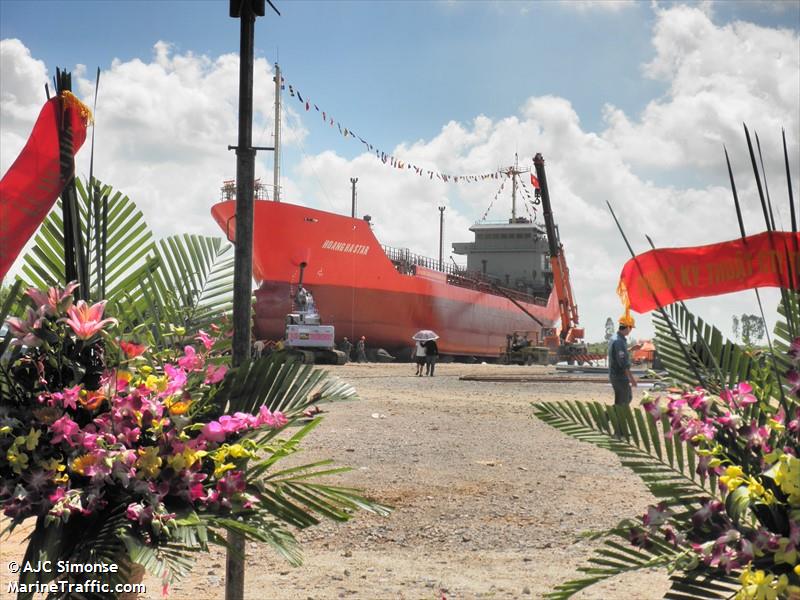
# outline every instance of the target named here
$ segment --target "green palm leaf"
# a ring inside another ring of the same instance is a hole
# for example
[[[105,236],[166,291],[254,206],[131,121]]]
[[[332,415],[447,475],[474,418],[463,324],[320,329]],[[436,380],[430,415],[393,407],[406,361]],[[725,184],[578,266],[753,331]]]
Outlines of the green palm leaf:
[[[691,444],[683,441],[673,433],[668,436],[664,435],[665,428],[644,410],[625,406],[609,406],[596,402],[561,401],[534,404],[534,415],[546,423],[574,438],[610,450],[619,456],[622,464],[637,474],[656,497],[675,507],[684,507],[698,502],[700,498],[719,497],[716,477],[699,476],[695,471],[696,455]],[[614,439],[615,431],[621,432],[621,439]]]
[[[663,364],[669,375],[678,381],[691,385],[699,384],[695,373],[702,375],[704,387],[713,393],[717,393],[738,383],[749,379],[754,365],[752,355],[735,343],[726,339],[719,329],[692,314],[681,302],[667,307],[664,313],[658,312],[652,313],[656,331],[656,341]],[[677,334],[678,339],[673,335],[670,322]],[[688,352],[688,362],[684,350]]]
[[[95,206],[97,200],[87,190],[80,180],[76,180],[78,195],[78,218],[86,249],[91,299],[98,300],[102,295],[112,303],[116,303],[135,291],[146,272],[155,268],[146,258],[154,246],[152,234],[144,219],[143,214],[127,196],[97,182],[97,189],[107,207],[104,212],[104,227],[97,227]],[[34,246],[23,258],[22,272],[26,281],[31,285],[40,289],[55,285],[64,285],[64,248],[63,225],[60,204],[46,217],[34,239]]]
[[[160,265],[160,269],[152,271],[143,279],[141,293],[147,310],[160,315],[163,321],[186,327],[188,333],[193,333],[232,311],[234,258],[233,246],[219,238],[185,234],[181,236],[172,236],[159,241],[157,247],[153,248],[150,260]]]
[[[311,405],[332,402],[357,399],[356,391],[351,385],[331,376],[324,370],[289,359],[281,352],[253,361],[248,361],[237,368],[235,372],[225,380],[215,397],[215,403],[225,412],[231,414],[235,412],[256,413],[261,406],[265,406],[271,411],[280,411],[290,418],[298,415]]]

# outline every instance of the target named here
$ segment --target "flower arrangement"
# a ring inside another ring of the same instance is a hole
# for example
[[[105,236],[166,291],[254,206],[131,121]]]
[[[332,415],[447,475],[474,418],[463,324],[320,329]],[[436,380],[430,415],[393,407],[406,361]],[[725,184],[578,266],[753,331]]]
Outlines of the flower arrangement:
[[[534,404],[535,416],[565,433],[614,452],[638,476],[659,501],[637,519],[625,519],[612,529],[589,536],[603,540],[585,567],[578,568],[584,576],[558,585],[546,597],[562,600],[597,582],[632,570],[660,567],[669,571],[672,585],[667,597],[685,600],[692,598],[734,598],[738,600],[800,599],[800,340],[786,323],[778,322],[776,344],[766,351],[747,349],[722,340],[722,334],[676,304],[657,319],[658,340],[669,374],[656,384],[657,393],[645,394],[640,408],[607,405],[597,402],[557,402]],[[787,293],[785,319],[796,324],[799,304],[797,293]]]
[[[4,396],[0,413],[0,505],[12,528],[30,516],[38,520],[24,560],[60,559],[97,563],[140,564],[163,578],[165,587],[189,568],[188,553],[206,549],[209,542],[224,543],[219,530],[234,531],[272,546],[293,563],[301,559],[289,526],[304,527],[318,523],[318,515],[345,521],[357,507],[386,515],[388,509],[360,497],[355,491],[315,482],[316,477],[343,471],[326,467],[328,461],[278,470],[278,461],[296,452],[301,439],[321,421],[303,415],[316,403],[353,398],[353,388],[277,354],[230,370],[225,364],[228,336],[215,325],[187,340],[183,329],[172,327],[166,337],[173,343],[160,347],[110,335],[118,320],[104,315],[105,303],[73,302],[74,282],[63,289],[27,290],[31,303],[24,316],[7,319],[15,350],[7,364],[0,365],[0,391]],[[22,573],[20,583],[47,582],[48,573]],[[299,427],[295,434],[285,439],[281,435]]]
[[[793,410],[789,415],[783,406],[772,406],[768,387],[743,382],[714,396],[701,388],[673,391],[663,396],[646,396],[641,403],[654,422],[662,423],[665,439],[677,438],[691,446],[698,457],[695,473],[704,479],[714,477],[718,482],[718,496],[697,499],[699,505],[679,514],[665,503],[649,507],[640,525],[630,528],[630,539],[636,546],[647,548],[652,537],[660,537],[674,548],[689,547],[669,560],[671,569],[691,570],[701,568],[731,574],[738,571],[740,586],[734,597],[738,600],[769,598],[800,598],[800,457],[800,406],[795,405],[800,396],[800,340],[799,336],[792,342],[788,357],[791,365],[786,375],[792,387],[787,392]]]

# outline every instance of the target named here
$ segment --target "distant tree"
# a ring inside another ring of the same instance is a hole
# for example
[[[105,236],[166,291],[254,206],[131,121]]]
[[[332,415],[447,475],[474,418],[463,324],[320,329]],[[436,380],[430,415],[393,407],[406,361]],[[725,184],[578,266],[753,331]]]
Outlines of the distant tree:
[[[608,317],[605,324],[605,339],[607,343],[613,335],[614,331],[614,323],[611,317]]]
[[[756,315],[751,315],[743,314],[740,319],[741,327],[741,337],[744,344],[749,346],[757,344],[764,336],[766,328],[763,319]]]
[[[735,314],[732,318],[732,330],[734,339],[740,339],[740,320]]]

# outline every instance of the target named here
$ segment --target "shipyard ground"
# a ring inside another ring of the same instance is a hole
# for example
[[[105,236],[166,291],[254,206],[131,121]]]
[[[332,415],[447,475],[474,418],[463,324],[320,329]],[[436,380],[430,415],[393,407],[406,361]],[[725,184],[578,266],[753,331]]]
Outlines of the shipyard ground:
[[[247,600],[402,599],[539,598],[555,584],[573,578],[596,543],[582,538],[580,534],[610,527],[623,518],[640,516],[653,499],[638,479],[622,466],[613,454],[568,438],[531,417],[530,402],[564,399],[608,401],[612,395],[610,385],[588,381],[511,383],[460,380],[461,375],[557,374],[554,367],[440,364],[434,378],[413,377],[413,364],[352,364],[328,369],[357,387],[362,400],[325,407],[325,422],[304,441],[303,462],[327,458],[354,468],[336,482],[363,488],[370,497],[396,507],[388,519],[362,513],[347,524],[326,524],[299,534],[306,562],[299,569],[288,566],[266,547],[248,544],[246,582]],[[172,587],[169,597],[179,600],[224,599],[225,553],[216,549],[209,555],[201,556],[189,578]],[[618,578],[574,597],[586,599],[649,599],[662,597],[668,586],[666,574],[657,571]],[[25,527],[1,542],[2,598],[6,598],[7,562],[21,559]],[[159,579],[147,576],[148,598],[162,598]]]

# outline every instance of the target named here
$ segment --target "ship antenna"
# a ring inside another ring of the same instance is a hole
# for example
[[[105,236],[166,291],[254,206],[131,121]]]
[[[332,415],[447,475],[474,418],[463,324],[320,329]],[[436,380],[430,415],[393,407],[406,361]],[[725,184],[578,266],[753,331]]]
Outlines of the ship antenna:
[[[512,208],[511,223],[516,222],[516,203],[517,177],[522,173],[529,172],[530,168],[520,169],[518,163],[518,154],[515,152],[515,161],[514,165],[500,171],[512,179]]]
[[[275,202],[280,202],[280,136],[281,114],[281,95],[282,79],[280,67],[276,61],[275,66],[275,106],[274,129],[274,167],[273,198]]]

